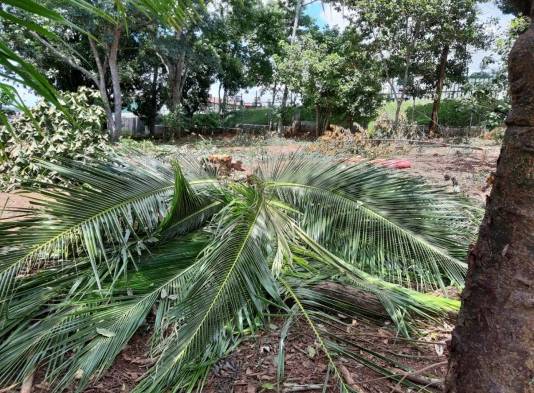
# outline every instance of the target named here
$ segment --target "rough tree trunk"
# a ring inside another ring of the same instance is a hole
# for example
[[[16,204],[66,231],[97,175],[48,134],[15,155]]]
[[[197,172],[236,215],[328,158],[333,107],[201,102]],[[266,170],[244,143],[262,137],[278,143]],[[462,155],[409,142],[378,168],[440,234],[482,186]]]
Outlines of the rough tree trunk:
[[[219,82],[218,91],[218,112],[221,116],[222,113],[222,110],[221,95],[222,84],[223,83]]]
[[[183,73],[185,67],[186,59],[185,53],[183,52],[177,54],[173,53],[170,55],[164,51],[162,52],[156,50],[156,54],[161,61],[167,72],[167,91],[170,93],[166,103],[168,108],[171,113],[175,113],[181,102],[181,95],[185,77]],[[182,42],[185,38],[185,33],[182,31],[175,33],[175,38],[177,42]]]
[[[321,121],[320,112],[320,108],[317,104],[316,106],[316,120],[315,133],[315,137],[318,138],[320,134],[320,130],[319,132]]]
[[[154,66],[151,84],[151,93],[150,102],[151,112],[147,118],[147,124],[149,131],[150,137],[155,137],[155,128],[157,116],[158,108],[158,84],[159,70],[159,66]]]
[[[277,82],[275,82],[273,87],[272,94],[271,107],[274,107],[276,97],[277,87]]]
[[[183,84],[183,73],[185,61],[185,54],[181,54],[178,59],[178,61],[170,66],[170,71],[168,76],[170,87],[170,92],[169,109],[173,114],[177,109],[181,102],[181,96]]]
[[[113,40],[110,48],[108,64],[109,64],[112,86],[114,103],[114,129],[111,138],[114,143],[119,140],[122,127],[122,96],[118,66],[118,49],[121,36],[122,26],[118,25],[113,32]]]
[[[446,392],[451,393],[525,393],[534,391],[534,171],[534,24],[519,37],[509,56],[509,75],[512,110],[507,119],[507,127],[497,168],[493,189],[487,201],[486,213],[480,231],[478,242],[470,252],[466,286],[462,295],[462,307],[453,333]],[[529,10],[528,1],[515,1]]]
[[[222,103],[221,112],[222,114],[226,114],[227,108],[227,97],[228,99],[227,91],[228,90],[224,89],[223,94]]]
[[[90,47],[97,67],[98,74],[98,78],[96,82],[95,82],[98,87],[99,91],[103,104],[106,115],[107,129],[111,140],[114,134],[114,128],[113,113],[109,101],[106,84],[106,79],[105,66],[102,61],[100,55],[98,48],[95,42],[92,38],[89,38]]]
[[[446,72],[446,67],[448,58],[449,50],[450,50],[449,45],[445,45],[442,51],[440,58],[438,78],[433,104],[431,119],[429,126],[429,136],[432,137],[436,136],[438,132],[438,115],[440,107],[441,98],[444,84]]]

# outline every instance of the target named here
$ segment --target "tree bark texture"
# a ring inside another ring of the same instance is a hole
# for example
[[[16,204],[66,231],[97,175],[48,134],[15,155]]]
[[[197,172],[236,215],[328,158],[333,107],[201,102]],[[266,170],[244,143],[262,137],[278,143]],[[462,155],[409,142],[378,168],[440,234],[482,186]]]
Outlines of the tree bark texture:
[[[110,46],[108,63],[109,64],[112,86],[114,105],[114,126],[113,133],[111,137],[112,141],[115,142],[119,140],[122,127],[122,96],[118,66],[118,52],[121,35],[122,26],[118,25],[114,29],[112,42]]]
[[[107,127],[110,138],[113,138],[114,132],[114,126],[113,113],[109,101],[106,84],[106,78],[105,65],[102,61],[96,44],[92,38],[89,38],[90,47],[94,57],[98,72],[98,79],[94,81],[98,87],[103,104],[106,114]]]
[[[449,45],[445,45],[441,52],[436,90],[434,98],[430,124],[429,127],[429,135],[432,137],[437,135],[439,130],[438,115],[440,107],[442,93],[445,80],[447,63],[449,51]]]
[[[476,245],[470,250],[466,286],[462,295],[462,307],[452,337],[449,367],[446,383],[446,393],[534,393],[534,24],[518,38],[509,56],[509,76],[512,110],[507,119],[507,128],[498,162],[493,189],[487,201],[486,212]]]
[[[168,79],[170,87],[170,94],[169,109],[173,114],[179,106],[181,102],[181,97],[183,85],[185,78],[183,74],[184,70],[185,60],[185,54],[180,54],[177,61],[169,64],[169,72]]]
[[[159,66],[154,66],[153,71],[151,85],[151,93],[150,100],[151,114],[147,118],[147,124],[149,131],[150,136],[153,137],[155,136],[155,128],[158,110],[158,84],[159,70]]]

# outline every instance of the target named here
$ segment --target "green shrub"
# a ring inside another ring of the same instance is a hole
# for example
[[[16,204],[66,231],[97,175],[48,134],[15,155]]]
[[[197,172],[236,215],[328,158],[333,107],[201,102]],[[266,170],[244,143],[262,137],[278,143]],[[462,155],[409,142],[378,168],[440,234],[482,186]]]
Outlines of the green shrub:
[[[192,121],[192,126],[199,128],[216,128],[221,126],[221,121],[219,113],[200,113],[193,115]]]
[[[439,123],[444,126],[455,127],[482,126],[486,126],[490,124],[494,125],[496,121],[495,116],[494,108],[483,105],[468,105],[464,102],[459,100],[451,100],[447,99],[442,101],[438,115]],[[430,121],[433,103],[428,103],[407,108],[407,118],[410,119],[414,118],[415,122],[420,125],[427,125]],[[497,119],[497,122],[501,121]]]
[[[234,127],[240,124],[251,124],[262,125],[269,124],[271,120],[275,122],[277,117],[275,108],[252,108],[248,109],[242,109],[228,113],[225,117],[223,121],[223,125],[227,127]]]
[[[103,126],[105,119],[104,109],[98,104],[99,100],[98,92],[85,88],[81,88],[75,93],[64,93],[59,100],[64,107],[64,111],[48,103],[42,102],[17,117],[8,124],[0,127],[0,189],[11,189],[26,181],[45,182],[54,182],[58,180],[57,176],[41,168],[38,164],[38,160],[49,162],[56,162],[61,158],[65,158],[83,161],[88,158],[96,158],[101,157],[108,151],[107,138],[103,131]],[[71,114],[74,119],[69,119],[65,112]]]

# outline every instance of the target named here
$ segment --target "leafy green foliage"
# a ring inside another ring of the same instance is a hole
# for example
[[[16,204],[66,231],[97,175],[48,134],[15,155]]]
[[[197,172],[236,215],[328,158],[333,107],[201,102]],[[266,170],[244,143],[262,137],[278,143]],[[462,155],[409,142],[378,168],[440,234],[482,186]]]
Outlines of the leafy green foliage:
[[[491,94],[491,91],[483,86],[475,86],[469,100],[457,100],[447,99],[442,101],[439,112],[439,123],[444,126],[457,127],[484,126],[488,128],[492,128],[502,124],[508,111],[507,109],[508,105],[506,100],[500,100]],[[432,110],[432,103],[420,104],[413,107],[409,107],[406,112],[409,119],[414,119],[417,124],[424,125],[428,124]]]
[[[224,118],[223,125],[230,127],[234,127],[239,124],[248,124],[267,125],[277,120],[278,113],[281,108],[249,108],[228,112]],[[315,121],[315,108],[311,107],[297,106],[285,108],[282,119],[284,125],[291,125],[293,118],[297,117],[301,120],[306,121]],[[346,113],[336,111],[332,114],[331,121],[336,124],[343,124],[346,120]]]
[[[99,96],[97,92],[86,88],[81,88],[75,93],[64,93],[59,99],[60,105],[70,113],[76,114],[75,127],[71,124],[72,119],[68,118],[65,111],[45,102],[42,102],[13,119],[10,123],[0,127],[0,185],[4,188],[18,186],[23,182],[31,181],[38,182],[54,182],[58,180],[57,175],[48,171],[37,165],[37,161],[41,160],[52,163],[67,158],[78,160],[101,157],[108,152],[107,139],[103,131],[103,124],[105,117],[104,111],[99,102]]]
[[[215,113],[201,113],[193,115],[192,120],[192,127],[199,128],[216,128],[221,126],[221,120],[219,115]]]
[[[252,108],[250,109],[243,109],[229,112],[225,117],[223,123],[226,126],[230,127],[234,127],[239,124],[252,124],[265,125],[276,119],[275,114],[275,108]]]
[[[316,337],[317,349],[326,354],[332,375],[342,392],[350,392],[336,366],[337,355],[350,356],[394,379],[394,374],[358,355],[363,349],[339,342],[328,326],[344,326],[338,315],[368,323],[381,323],[389,317],[402,335],[413,333],[417,319],[433,319],[458,308],[458,302],[421,292],[441,286],[462,283],[466,268],[463,259],[477,223],[465,202],[414,179],[366,164],[347,165],[325,158],[301,154],[261,160],[246,183],[218,179],[201,163],[184,155],[170,168],[143,156],[134,162],[124,157],[105,162],[38,164],[81,187],[51,187],[36,197],[37,210],[18,210],[19,219],[0,223],[0,351],[7,355],[0,359],[0,386],[19,383],[36,368],[46,369],[44,377],[57,391],[66,386],[74,386],[80,391],[94,379],[102,375],[141,325],[149,322],[152,333],[150,354],[156,362],[135,388],[135,392],[192,391],[202,387],[211,365],[235,346],[240,337],[263,325],[268,307],[306,321]],[[329,282],[363,295],[359,304],[331,300],[332,293],[317,285]],[[279,363],[278,377],[283,378],[283,364]],[[285,335],[292,325],[289,321],[284,327]]]
[[[381,103],[380,91],[381,87],[379,75],[380,71],[379,64],[364,54],[362,39],[355,31],[351,30],[340,34],[334,31],[303,35],[296,43],[283,45],[284,51],[283,55],[275,56],[279,78],[294,91],[302,94],[303,102],[305,107],[314,108],[315,118],[321,129],[330,120],[333,114],[343,114],[345,118],[349,118],[360,123],[367,123],[375,114]]]

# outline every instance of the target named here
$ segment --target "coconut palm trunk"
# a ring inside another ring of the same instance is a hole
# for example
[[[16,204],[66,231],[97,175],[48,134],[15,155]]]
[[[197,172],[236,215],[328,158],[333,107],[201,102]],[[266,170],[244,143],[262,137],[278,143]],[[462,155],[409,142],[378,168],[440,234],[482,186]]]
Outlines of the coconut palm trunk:
[[[469,266],[466,284],[462,297],[462,307],[452,338],[451,352],[446,391],[450,393],[486,393],[490,392],[519,393],[532,392],[534,378],[534,238],[534,23],[529,30],[519,37],[510,54],[509,61],[509,77],[512,100],[512,110],[507,120],[507,129],[497,167],[493,189],[487,201],[486,214],[480,229],[478,242],[471,250],[468,258]],[[523,12],[532,8],[532,1],[516,1]]]

